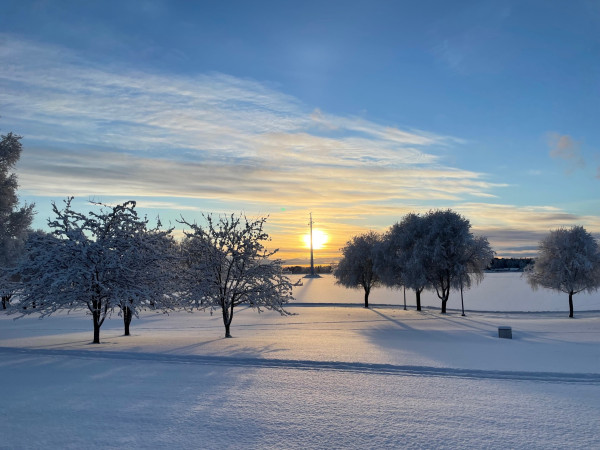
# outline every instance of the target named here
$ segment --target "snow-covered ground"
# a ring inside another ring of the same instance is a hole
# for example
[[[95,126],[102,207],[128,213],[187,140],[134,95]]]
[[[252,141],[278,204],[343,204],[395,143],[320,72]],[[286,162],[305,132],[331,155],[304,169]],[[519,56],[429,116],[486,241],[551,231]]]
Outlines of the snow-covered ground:
[[[82,312],[56,315],[42,320],[32,317],[15,320],[0,313],[0,409],[4,418],[0,448],[451,448],[600,448],[600,311],[576,312],[576,319],[568,319],[564,306],[560,312],[468,312],[467,318],[454,311],[443,317],[434,309],[404,311],[401,306],[375,306],[368,311],[360,306],[361,296],[338,298],[329,279],[304,281],[302,303],[287,308],[296,315],[285,317],[269,312],[258,315],[248,308],[237,311],[232,326],[233,339],[224,339],[221,316],[204,313],[146,314],[132,323],[132,337],[122,337],[122,324],[118,316],[106,321],[101,330],[101,344],[93,346],[91,319]],[[498,339],[497,326],[512,326],[514,340]],[[329,290],[328,305],[315,304],[317,292]],[[464,300],[481,304],[473,289]],[[384,298],[373,303],[390,304]]]
[[[545,289],[533,291],[520,272],[498,272],[494,273],[486,273],[483,282],[463,292],[465,309],[479,311],[564,311],[568,312],[568,295]],[[304,285],[294,288],[294,296],[297,302],[310,302],[359,303],[364,301],[364,294],[362,289],[348,289],[335,285],[335,278],[331,275],[324,275],[319,279],[303,279],[300,275],[290,276],[294,282],[301,280]],[[377,304],[384,304],[403,305],[403,290],[394,290],[386,288],[375,288],[370,295],[370,303]],[[590,294],[584,292],[574,295],[574,303],[575,311],[586,311],[593,310],[600,311],[600,290]],[[422,296],[422,305],[435,307],[439,308],[441,303],[434,291],[423,291]],[[461,309],[460,291],[451,291],[448,303],[448,308]],[[414,292],[406,290],[407,305],[412,306],[416,303]]]

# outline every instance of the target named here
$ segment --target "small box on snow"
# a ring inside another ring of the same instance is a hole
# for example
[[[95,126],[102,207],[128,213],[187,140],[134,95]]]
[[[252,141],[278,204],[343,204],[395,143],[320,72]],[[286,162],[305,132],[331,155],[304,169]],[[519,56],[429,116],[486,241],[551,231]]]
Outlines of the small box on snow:
[[[513,339],[512,338],[512,328],[508,326],[502,326],[498,327],[498,334],[499,338]]]

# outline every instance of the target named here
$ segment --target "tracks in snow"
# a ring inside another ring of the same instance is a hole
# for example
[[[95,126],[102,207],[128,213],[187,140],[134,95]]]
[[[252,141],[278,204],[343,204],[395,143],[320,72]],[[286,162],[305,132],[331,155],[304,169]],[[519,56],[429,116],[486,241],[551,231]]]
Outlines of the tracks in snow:
[[[78,350],[32,349],[5,347],[0,347],[0,354],[10,355],[65,357],[72,358],[118,360],[129,362],[138,361],[175,364],[204,365],[255,368],[292,369],[299,370],[332,371],[366,374],[429,377],[444,377],[483,380],[529,381],[559,383],[575,383],[600,384],[600,374],[592,373],[569,373],[485,370],[385,364],[353,362],[302,360],[270,359],[254,357],[240,357],[197,355],[176,355],[149,353]]]

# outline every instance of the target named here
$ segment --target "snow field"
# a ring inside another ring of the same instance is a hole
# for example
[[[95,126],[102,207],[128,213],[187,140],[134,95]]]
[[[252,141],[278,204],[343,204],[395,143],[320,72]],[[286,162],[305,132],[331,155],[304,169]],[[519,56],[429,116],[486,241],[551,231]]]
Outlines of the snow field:
[[[545,289],[533,291],[520,272],[497,272],[495,273],[486,273],[483,282],[463,292],[465,310],[478,311],[528,312],[563,311],[568,315],[568,295]],[[349,289],[336,285],[334,277],[327,274],[318,279],[302,279],[299,275],[291,276],[292,281],[302,280],[303,285],[294,288],[295,302],[320,303],[345,303],[360,304],[364,302],[364,291],[360,289]],[[369,299],[369,304],[382,304],[403,305],[403,291],[380,287],[372,290]],[[590,294],[584,292],[574,295],[575,316],[579,311],[600,311],[600,290]],[[421,296],[423,306],[428,306],[439,309],[441,304],[434,291],[424,291]],[[451,290],[447,308],[461,310],[460,291]],[[406,290],[407,306],[415,307],[415,295],[413,291]]]
[[[350,306],[311,304],[307,300],[287,308],[296,315],[285,317],[273,312],[257,313],[247,308],[236,311],[232,325],[233,339],[225,339],[221,315],[204,313],[145,314],[132,322],[132,336],[124,337],[121,318],[112,316],[101,329],[101,344],[92,345],[92,319],[83,312],[63,313],[41,320],[31,316],[19,319],[0,314],[0,403],[0,409],[8,420],[1,433],[0,448],[458,448],[600,448],[600,312],[576,312],[576,319],[568,319],[566,311],[541,313],[477,312],[439,314],[438,308],[418,312],[397,306],[376,306],[366,311],[359,301]],[[512,326],[514,340],[498,339],[497,326]]]
[[[575,319],[569,319],[562,313],[470,313],[464,318],[454,311],[442,317],[437,310],[405,311],[398,307],[314,306],[288,306],[288,310],[296,315],[286,317],[274,312],[257,313],[247,308],[235,313],[232,328],[233,339],[223,339],[222,319],[218,314],[198,313],[175,313],[168,315],[148,313],[132,323],[132,336],[123,336],[121,318],[114,316],[105,322],[101,331],[101,344],[91,345],[91,318],[83,312],[60,314],[41,320],[31,317],[14,320],[10,317],[0,316],[1,335],[0,346],[16,348],[80,350],[180,355],[228,356],[246,358],[385,364],[484,370],[584,373],[600,373],[600,314],[593,312],[580,313]],[[513,340],[498,339],[497,328],[501,325],[513,326]]]
[[[102,359],[82,359],[65,356],[41,357],[4,355],[0,364],[3,375],[13,375],[12,381],[1,384],[0,393],[11,421],[3,430],[3,445],[7,448],[351,448],[596,448],[600,443],[597,434],[600,386],[581,384],[483,380],[367,374],[311,370],[269,369]]]

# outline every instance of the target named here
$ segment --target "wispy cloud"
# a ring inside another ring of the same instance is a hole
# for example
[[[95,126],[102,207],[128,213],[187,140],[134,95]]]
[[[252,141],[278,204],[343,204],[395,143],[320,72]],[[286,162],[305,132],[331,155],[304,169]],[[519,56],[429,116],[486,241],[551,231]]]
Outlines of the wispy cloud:
[[[35,142],[22,156],[22,186],[34,195],[144,195],[154,197],[174,196],[269,204],[346,204],[401,199],[456,200],[472,196],[488,196],[498,185],[486,181],[486,175],[446,166],[436,150],[459,143],[458,139],[415,130],[404,130],[355,117],[342,117],[307,108],[297,100],[260,83],[220,74],[181,76],[133,72],[115,67],[97,67],[59,48],[23,41],[3,35],[0,56],[11,63],[0,67],[0,101],[4,106],[3,115],[25,131],[26,141]]]
[[[283,150],[281,155],[269,152],[264,157],[235,160],[219,160],[186,161],[146,157],[142,155],[95,150],[75,151],[29,148],[20,165],[21,185],[26,192],[36,195],[58,197],[67,195],[86,196],[90,195],[168,197],[184,197],[202,199],[216,199],[238,203],[262,204],[268,206],[291,204],[298,206],[340,205],[354,207],[358,204],[399,200],[459,200],[491,189],[494,185],[481,179],[479,174],[464,170],[440,167],[420,167],[420,164],[400,163],[396,167],[333,158],[330,162],[327,156],[320,162],[318,157],[304,156],[297,162]]]
[[[596,233],[600,231],[600,218],[596,216],[590,216],[573,214],[556,207],[544,206],[522,206],[502,204],[482,203],[464,203],[454,208],[459,212],[470,219],[475,232],[487,236],[496,252],[501,255],[508,256],[533,256],[536,252],[538,243],[550,230],[577,225],[583,225],[588,231]]]
[[[197,206],[190,205],[186,205],[178,202],[170,201],[158,201],[142,200],[142,201],[136,201],[137,207],[142,208],[153,210],[172,210],[185,212],[189,211],[198,212],[202,212],[202,209]],[[127,200],[124,198],[113,202],[116,204],[122,203]]]
[[[577,169],[584,168],[585,166],[585,161],[581,154],[580,144],[568,135],[561,135],[557,133],[551,133],[549,136],[550,156],[555,159],[559,159],[567,162],[567,172],[572,172]]]
[[[477,232],[492,231],[500,249],[532,246],[531,240],[510,239],[495,230],[521,230],[535,234],[554,224],[581,223],[582,219],[551,208],[520,208],[508,205],[479,203],[481,199],[493,198],[504,184],[491,182],[486,174],[450,166],[442,156],[462,140],[419,130],[406,130],[360,118],[333,115],[305,105],[267,85],[222,74],[178,75],[129,71],[121,67],[98,67],[63,49],[0,35],[0,58],[7,63],[0,66],[0,102],[3,127],[24,134],[25,149],[18,169],[22,193],[39,197],[62,198],[66,196],[137,199],[140,207],[158,213],[178,211],[193,215],[211,205],[210,210],[270,214],[269,225],[274,234],[273,243],[285,258],[297,258],[308,211],[313,211],[321,227],[332,233],[332,239],[318,257],[333,260],[349,236],[372,228],[382,231],[410,211],[425,212],[428,208],[451,206],[470,218]],[[582,218],[594,230],[600,230],[597,218]],[[567,143],[559,157],[563,158],[573,146]]]
[[[593,228],[595,230],[600,229],[600,218],[596,216],[585,216],[569,213],[557,207],[545,206],[522,206],[491,203],[464,203],[455,208],[467,217],[476,217],[476,226],[485,229],[497,228],[502,229],[516,229],[526,231],[542,231],[546,232],[552,229],[574,225],[576,223]]]

